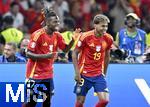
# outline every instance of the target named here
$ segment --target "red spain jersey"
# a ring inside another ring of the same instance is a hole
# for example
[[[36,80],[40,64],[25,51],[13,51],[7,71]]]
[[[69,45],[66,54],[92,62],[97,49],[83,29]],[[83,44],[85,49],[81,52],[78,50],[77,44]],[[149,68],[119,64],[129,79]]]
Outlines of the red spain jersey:
[[[81,74],[86,76],[91,77],[100,75],[103,71],[104,64],[105,52],[110,49],[113,42],[113,40],[112,36],[107,33],[106,32],[103,36],[99,37],[95,36],[94,31],[94,30],[91,31],[83,33],[79,40],[76,49],[77,47],[80,51],[78,59],[78,63]]]
[[[30,42],[28,46],[28,50],[29,50],[36,54],[46,54],[50,52],[55,52],[59,49],[63,50],[66,46],[66,45],[62,37],[59,32],[54,32],[52,36],[47,35],[44,28],[43,28],[41,29],[40,29],[34,32],[31,36]],[[55,57],[54,58],[46,59],[41,59],[35,60],[29,59],[27,63],[26,79],[27,78],[42,79],[53,78],[53,65]]]

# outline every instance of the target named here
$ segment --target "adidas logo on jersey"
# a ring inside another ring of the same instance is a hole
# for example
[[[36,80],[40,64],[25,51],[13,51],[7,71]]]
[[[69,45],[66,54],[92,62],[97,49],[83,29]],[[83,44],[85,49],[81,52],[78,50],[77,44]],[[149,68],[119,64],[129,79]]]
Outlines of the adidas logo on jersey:
[[[92,43],[88,46],[93,47],[95,46],[94,43]]]
[[[46,42],[42,45],[44,46],[48,46],[47,42]]]

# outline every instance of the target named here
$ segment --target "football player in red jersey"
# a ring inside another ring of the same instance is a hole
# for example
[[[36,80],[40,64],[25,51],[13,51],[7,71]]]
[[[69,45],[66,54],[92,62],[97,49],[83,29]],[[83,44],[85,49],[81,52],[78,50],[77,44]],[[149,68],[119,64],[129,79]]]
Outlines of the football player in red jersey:
[[[65,43],[61,35],[57,30],[59,23],[59,19],[55,12],[51,10],[47,10],[45,14],[45,19],[44,21],[46,26],[34,32],[31,36],[31,38],[26,53],[28,57],[29,58],[27,63],[26,78],[27,101],[23,104],[23,107],[35,107],[37,102],[43,102],[43,107],[50,107],[51,105],[51,98],[54,93],[53,73],[53,65],[58,48],[59,49],[63,50],[63,52],[68,52],[69,50],[72,46],[75,40],[75,38],[73,37],[71,42],[67,45]],[[76,33],[80,32],[80,29],[78,29],[74,32]],[[37,97],[41,96],[40,99]]]
[[[77,96],[75,107],[83,107],[84,105],[85,99],[88,92],[93,86],[94,90],[94,91],[97,95],[99,99],[98,103],[94,106],[97,107],[104,107],[108,104],[109,100],[109,95],[105,78],[106,73],[109,62],[110,50],[111,46],[113,42],[113,39],[111,35],[107,33],[106,32],[108,28],[108,23],[110,22],[107,16],[100,14],[99,14],[95,16],[93,20],[94,25],[94,29],[90,31],[82,33],[75,49],[72,54],[73,62],[75,70],[75,79],[77,83],[76,84],[74,90],[74,92]]]

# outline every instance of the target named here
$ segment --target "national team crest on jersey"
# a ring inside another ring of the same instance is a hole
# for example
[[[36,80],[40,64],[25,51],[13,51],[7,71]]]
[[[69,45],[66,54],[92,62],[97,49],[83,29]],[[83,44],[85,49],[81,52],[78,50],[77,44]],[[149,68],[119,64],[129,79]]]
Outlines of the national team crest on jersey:
[[[35,42],[32,42],[30,47],[33,48],[35,48],[36,44]]]
[[[96,46],[96,50],[98,53],[101,49],[101,46]]]

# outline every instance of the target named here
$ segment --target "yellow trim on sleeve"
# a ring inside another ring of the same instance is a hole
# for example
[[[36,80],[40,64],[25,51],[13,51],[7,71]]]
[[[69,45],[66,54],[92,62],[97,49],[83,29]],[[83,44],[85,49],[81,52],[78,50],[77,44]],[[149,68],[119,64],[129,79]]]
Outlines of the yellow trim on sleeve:
[[[37,41],[41,34],[41,32],[37,32],[34,37],[33,40],[33,41]]]

